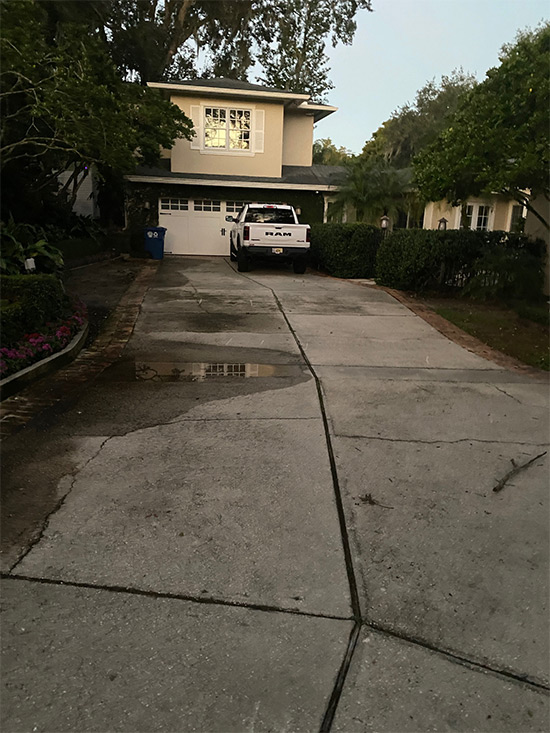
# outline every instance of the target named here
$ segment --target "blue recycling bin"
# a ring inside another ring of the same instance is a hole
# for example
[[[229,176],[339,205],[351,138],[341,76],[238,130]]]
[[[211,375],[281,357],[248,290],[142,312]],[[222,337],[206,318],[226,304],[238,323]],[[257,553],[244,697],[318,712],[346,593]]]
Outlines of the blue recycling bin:
[[[164,241],[166,229],[165,227],[147,227],[144,232],[145,250],[151,253],[152,259],[159,260],[163,259],[164,253]]]

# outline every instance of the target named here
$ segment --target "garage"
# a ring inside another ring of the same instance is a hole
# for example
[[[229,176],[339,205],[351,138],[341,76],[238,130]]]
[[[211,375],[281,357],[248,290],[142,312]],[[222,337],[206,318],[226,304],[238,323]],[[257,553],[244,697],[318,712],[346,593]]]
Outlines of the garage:
[[[229,256],[229,235],[231,227],[231,223],[226,222],[225,216],[234,216],[246,202],[215,199],[191,198],[167,198],[159,198],[159,226],[166,227],[165,244],[165,253],[180,255],[208,255]]]

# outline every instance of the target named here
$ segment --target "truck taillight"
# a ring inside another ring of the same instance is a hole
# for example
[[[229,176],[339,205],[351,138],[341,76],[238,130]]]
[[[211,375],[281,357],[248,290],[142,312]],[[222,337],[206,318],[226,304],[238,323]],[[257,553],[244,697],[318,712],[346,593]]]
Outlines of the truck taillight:
[[[306,242],[310,242],[310,230],[308,227],[306,234]]]
[[[249,240],[250,230],[248,226],[245,226],[243,232],[243,240]]]

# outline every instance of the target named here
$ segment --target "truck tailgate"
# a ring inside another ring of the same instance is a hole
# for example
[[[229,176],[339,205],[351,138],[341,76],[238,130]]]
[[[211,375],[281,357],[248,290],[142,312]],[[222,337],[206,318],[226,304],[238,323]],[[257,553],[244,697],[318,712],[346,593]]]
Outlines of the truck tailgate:
[[[249,227],[249,237],[248,244],[252,246],[256,245],[263,246],[279,247],[283,246],[290,247],[300,247],[309,248],[309,243],[307,239],[308,226],[300,224],[267,224],[251,223],[246,225]]]

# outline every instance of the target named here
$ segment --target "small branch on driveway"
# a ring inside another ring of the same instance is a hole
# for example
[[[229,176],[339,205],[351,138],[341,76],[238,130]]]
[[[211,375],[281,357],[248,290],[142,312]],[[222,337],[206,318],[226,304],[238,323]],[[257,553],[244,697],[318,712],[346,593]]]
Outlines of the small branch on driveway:
[[[547,450],[526,462],[518,466],[512,458],[511,461],[513,465],[513,469],[506,474],[493,488],[493,492],[500,492],[504,487],[507,482],[521,471],[527,468],[537,460],[547,454]]]
[[[377,506],[388,509],[394,509],[394,507],[388,506],[382,504],[372,497],[372,496],[369,492],[363,496],[358,497],[362,503],[374,506]]]

